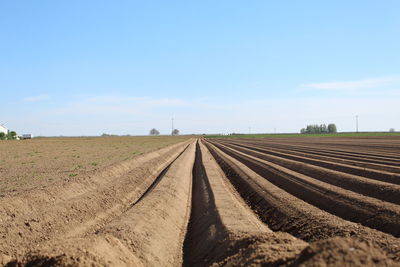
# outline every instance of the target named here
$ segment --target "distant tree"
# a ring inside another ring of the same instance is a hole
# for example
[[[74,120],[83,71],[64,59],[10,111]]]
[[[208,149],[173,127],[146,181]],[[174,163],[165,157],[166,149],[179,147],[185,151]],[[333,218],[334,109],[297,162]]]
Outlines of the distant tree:
[[[104,133],[100,136],[105,137],[116,137],[120,135],[110,134]]]
[[[319,124],[316,124],[312,125],[307,125],[306,128],[303,128],[299,131],[303,134],[320,134],[331,133],[335,133],[337,132],[335,124],[329,124],[327,127],[326,124],[317,125]]]
[[[172,132],[172,135],[179,135],[179,130],[178,129],[174,129]]]
[[[337,133],[337,128],[335,124],[332,123],[328,125],[328,133]]]
[[[156,136],[160,134],[160,132],[156,129],[154,128],[150,130],[149,135]]]
[[[390,128],[389,131],[390,132],[395,132],[395,129],[394,128]]]
[[[0,132],[0,140],[5,140],[6,138],[6,134],[4,132]]]
[[[320,132],[320,126],[316,124],[311,127],[314,129],[314,134],[319,134]]]
[[[320,132],[320,126],[316,124],[314,125],[307,125],[306,130],[306,132],[304,133],[311,134],[319,134]]]
[[[320,133],[328,133],[328,130],[326,124],[321,124],[319,128],[320,128]]]
[[[315,130],[312,125],[307,125],[306,129],[306,133],[308,134],[312,134],[315,133]]]
[[[17,133],[14,131],[10,131],[7,136],[7,139],[11,140],[15,140],[16,139]]]
[[[315,134],[319,134],[320,133],[320,129],[319,125],[312,125],[313,133]]]

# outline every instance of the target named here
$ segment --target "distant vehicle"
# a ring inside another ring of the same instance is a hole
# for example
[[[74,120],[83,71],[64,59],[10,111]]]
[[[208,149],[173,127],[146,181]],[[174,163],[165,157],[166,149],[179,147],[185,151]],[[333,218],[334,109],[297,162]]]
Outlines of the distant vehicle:
[[[33,135],[32,137],[32,134],[23,134],[20,139],[22,140],[27,139],[32,139]]]

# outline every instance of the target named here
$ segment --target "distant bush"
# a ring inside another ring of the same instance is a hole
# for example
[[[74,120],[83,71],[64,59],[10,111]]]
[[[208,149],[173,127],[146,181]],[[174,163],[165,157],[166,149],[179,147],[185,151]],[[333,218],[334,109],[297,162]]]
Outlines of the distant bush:
[[[115,137],[119,135],[117,135],[104,133],[100,136],[105,137]]]
[[[17,133],[14,131],[10,131],[7,136],[7,139],[11,140],[15,140],[17,136]]]
[[[149,135],[154,136],[156,136],[160,134],[160,132],[156,129],[154,128],[150,130]]]
[[[302,128],[300,132],[303,134],[321,134],[332,133],[336,133],[337,131],[336,125],[334,124],[329,124],[327,127],[326,124],[317,125],[319,124],[316,124],[312,125],[307,125],[307,127],[306,128]]]
[[[7,134],[3,132],[0,132],[0,140],[15,140],[17,137],[17,133],[14,131],[9,131]]]
[[[332,123],[328,125],[328,133],[337,133],[337,129],[335,124]]]
[[[389,132],[395,132],[395,129],[394,128],[390,128]]]

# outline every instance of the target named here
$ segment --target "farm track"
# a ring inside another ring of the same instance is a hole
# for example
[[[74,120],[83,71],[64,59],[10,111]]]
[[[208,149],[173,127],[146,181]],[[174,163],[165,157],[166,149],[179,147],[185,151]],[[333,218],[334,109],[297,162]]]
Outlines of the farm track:
[[[400,266],[400,239],[395,237],[400,235],[399,208],[397,201],[399,185],[354,175],[303,162],[293,158],[284,158],[283,154],[290,155],[290,151],[271,150],[274,154],[269,153],[258,140],[253,146],[249,141],[197,140],[192,139],[124,162],[90,177],[86,177],[74,182],[57,184],[45,190],[34,190],[20,197],[0,198],[0,265],[11,266],[241,266],[255,265],[316,266],[323,264],[364,266],[362,265]],[[295,169],[304,165],[309,166],[300,173]],[[352,187],[362,188],[353,192]]]

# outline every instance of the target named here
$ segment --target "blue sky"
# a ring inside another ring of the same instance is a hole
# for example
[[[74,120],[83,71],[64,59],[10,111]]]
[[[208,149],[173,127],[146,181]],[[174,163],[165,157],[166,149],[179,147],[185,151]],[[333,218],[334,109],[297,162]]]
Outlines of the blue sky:
[[[390,1],[227,1],[2,1],[0,10],[0,122],[20,133],[32,133],[36,135],[98,135],[104,132],[118,134],[146,134],[153,126],[165,134],[170,133],[171,116],[175,118],[175,126],[183,133],[215,133],[248,132],[250,126],[253,132],[297,132],[307,124],[336,122],[339,131],[352,131],[355,127],[355,115],[359,116],[360,130],[377,130],[400,129],[400,1]]]

